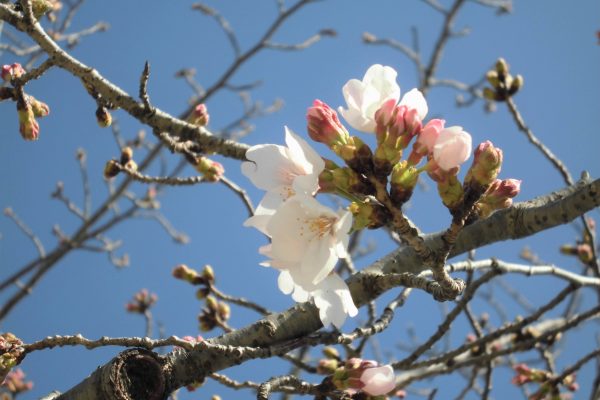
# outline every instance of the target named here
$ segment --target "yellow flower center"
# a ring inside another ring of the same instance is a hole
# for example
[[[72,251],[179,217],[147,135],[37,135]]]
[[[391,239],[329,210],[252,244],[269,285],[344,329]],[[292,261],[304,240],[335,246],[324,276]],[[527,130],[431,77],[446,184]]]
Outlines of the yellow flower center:
[[[324,237],[327,234],[333,233],[333,227],[336,221],[336,218],[332,217],[321,216],[321,217],[311,219],[306,221],[307,224],[311,232],[312,232],[320,238]]]

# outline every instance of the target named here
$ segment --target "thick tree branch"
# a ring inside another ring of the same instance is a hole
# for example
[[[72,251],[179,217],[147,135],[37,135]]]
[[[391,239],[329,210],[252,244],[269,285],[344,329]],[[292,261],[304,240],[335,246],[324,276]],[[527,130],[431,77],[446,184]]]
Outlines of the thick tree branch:
[[[265,357],[282,354],[299,346],[301,342],[300,338],[312,333],[322,327],[315,305],[303,302],[282,313],[271,315],[249,326],[208,341],[206,346],[187,352],[179,350],[166,355],[160,362],[164,365],[162,371],[166,389],[162,396],[166,396],[169,392],[215,372],[252,358]],[[600,205],[600,180],[583,179],[577,185],[522,203],[515,204],[512,208],[498,212],[487,219],[476,222],[464,229],[459,236],[452,255],[457,255],[478,247],[500,241],[525,237],[567,222]],[[373,275],[408,272],[418,273],[425,269],[412,249],[402,248],[391,253],[365,270],[351,277],[348,281],[355,303],[359,306],[380,295],[382,290],[373,286]],[[104,397],[99,386],[94,389],[89,387],[101,384],[100,376],[108,366],[104,366],[75,388],[59,398],[64,399],[82,399],[76,394],[85,388],[86,393],[96,393],[101,396],[85,397],[91,399],[123,399],[127,397]],[[434,249],[441,246],[443,232],[426,236],[426,243]],[[124,379],[137,379],[135,375],[120,377]],[[465,360],[465,365],[472,365],[475,361]],[[490,356],[485,356],[480,362],[487,362]],[[562,326],[575,326],[575,321]],[[596,310],[589,317],[596,317]],[[510,352],[502,351],[499,355]]]

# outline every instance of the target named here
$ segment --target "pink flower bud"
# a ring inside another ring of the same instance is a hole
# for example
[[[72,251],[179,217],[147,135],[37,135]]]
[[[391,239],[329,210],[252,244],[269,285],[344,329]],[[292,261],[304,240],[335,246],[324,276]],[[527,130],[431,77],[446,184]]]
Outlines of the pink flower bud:
[[[188,119],[189,123],[199,126],[205,126],[208,124],[210,117],[206,105],[202,103],[196,106],[192,112],[192,113]]]
[[[25,373],[19,368],[9,372],[2,383],[2,386],[8,389],[15,397],[19,394],[31,390],[33,387],[33,382],[29,381],[25,383]]]
[[[223,175],[225,171],[223,166],[219,163],[208,158],[204,157],[198,157],[196,161],[196,170],[203,175],[206,180],[210,182],[218,182]]]
[[[362,390],[366,393],[372,396],[378,396],[387,394],[395,388],[395,377],[394,372],[391,366],[387,365],[379,367],[371,367],[365,369],[360,378],[363,385]]]
[[[18,63],[15,63],[11,65],[3,65],[2,70],[0,75],[5,82],[10,82],[12,79],[19,78],[26,72],[22,66]]]
[[[422,157],[433,153],[434,146],[441,132],[444,128],[445,120],[441,119],[432,119],[421,129],[408,160],[411,165],[415,165],[419,163]]]
[[[496,210],[510,207],[512,204],[512,198],[519,194],[521,181],[513,179],[501,180],[497,179],[490,184],[487,190],[476,205],[477,210],[480,217],[485,218]]]
[[[521,180],[512,179],[508,179],[504,180],[497,179],[491,183],[488,189],[485,194],[487,202],[494,203],[498,203],[503,201],[515,197],[519,193],[520,189]]]
[[[342,145],[348,143],[349,133],[340,122],[336,112],[325,103],[319,100],[315,100],[312,107],[309,107],[306,115],[308,134],[314,141],[323,143],[330,147],[338,144]]]
[[[378,366],[378,362],[371,360],[365,360],[358,358],[351,358],[345,362],[344,366],[336,371],[334,378],[337,388],[361,390],[371,396],[378,396],[387,394],[395,388],[395,379],[394,372],[391,366]]]
[[[187,335],[182,338],[185,341],[192,343],[198,343],[203,341],[204,340],[202,336],[198,335],[197,337]]]
[[[50,111],[49,106],[45,103],[39,101],[32,96],[29,96],[29,100],[35,117],[44,117],[49,115]]]
[[[405,129],[407,133],[408,137],[412,138],[414,136],[419,133],[422,129],[422,123],[421,119],[419,115],[419,110],[412,108],[407,108],[403,116],[404,120]],[[399,106],[402,107],[407,107],[405,106]]]
[[[470,184],[475,184],[475,186],[484,187],[490,184],[495,180],[499,173],[501,168],[503,157],[502,150],[494,146],[489,140],[480,144],[475,150],[473,163],[466,177],[465,181]]]
[[[531,368],[526,364],[522,363],[514,366],[514,370],[519,374],[528,374],[531,372]]]
[[[380,108],[375,112],[375,120],[377,127],[377,132],[380,127],[384,127],[391,124],[395,118],[397,114],[397,100],[391,99],[382,104]]]
[[[37,140],[39,136],[40,127],[35,118],[33,110],[30,104],[27,102],[24,108],[19,108],[17,109],[19,121],[19,130],[24,140],[30,141]]]
[[[446,128],[441,131],[435,143],[433,150],[433,157],[438,166],[443,170],[448,171],[459,166],[467,160],[471,152],[472,141],[471,136],[460,127],[458,126],[455,126]]]

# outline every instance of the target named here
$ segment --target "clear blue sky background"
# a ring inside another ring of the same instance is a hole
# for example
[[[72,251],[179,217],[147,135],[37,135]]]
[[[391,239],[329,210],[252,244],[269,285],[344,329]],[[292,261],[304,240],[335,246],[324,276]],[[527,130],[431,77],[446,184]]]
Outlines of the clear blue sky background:
[[[192,288],[170,277],[172,267],[181,262],[200,269],[207,262],[215,268],[218,286],[225,292],[249,297],[278,312],[292,305],[292,300],[278,292],[275,271],[259,267],[256,249],[266,241],[257,232],[240,226],[247,216],[237,197],[220,185],[172,188],[161,195],[162,210],[176,228],[191,236],[190,245],[174,244],[155,222],[138,219],[115,228],[107,236],[124,240],[123,251],[129,253],[132,266],[118,271],[105,256],[74,251],[44,279],[1,325],[0,331],[11,331],[29,343],[49,335],[82,333],[85,337],[143,335],[143,318],[125,313],[124,305],[138,289],[147,288],[160,296],[153,315],[164,325],[166,335],[196,335],[199,304]],[[456,28],[470,28],[471,35],[449,42],[438,70],[438,77],[474,82],[501,56],[507,59],[513,72],[525,76],[525,86],[515,99],[531,129],[564,161],[576,177],[585,169],[594,177],[600,177],[598,153],[600,47],[595,34],[600,27],[600,2],[585,0],[570,3],[554,0],[541,2],[516,1],[513,15],[496,16],[491,9],[469,2],[457,18]],[[251,93],[254,99],[267,103],[282,97],[286,107],[272,116],[254,121],[256,131],[244,143],[283,143],[283,125],[305,135],[305,110],[316,97],[335,107],[343,103],[341,87],[349,78],[360,78],[371,64],[379,63],[397,68],[403,93],[417,85],[415,68],[405,56],[389,48],[362,45],[361,35],[364,31],[410,44],[412,26],[418,29],[422,53],[427,61],[443,18],[421,1],[384,1],[328,0],[307,7],[288,21],[275,40],[284,43],[297,43],[323,28],[335,28],[339,37],[325,40],[302,52],[263,51],[236,74],[230,82],[243,85],[260,79],[264,83]],[[0,207],[11,206],[51,250],[57,242],[50,232],[54,223],[70,234],[79,222],[50,196],[58,180],[65,182],[65,192],[79,203],[83,197],[75,154],[79,147],[87,150],[95,207],[102,203],[107,193],[102,177],[103,163],[118,154],[111,132],[97,127],[94,116],[95,104],[83,90],[78,80],[61,71],[53,71],[27,87],[28,92],[49,104],[53,113],[41,122],[40,140],[31,144],[20,140],[14,104],[0,103],[2,142],[0,149]],[[152,68],[149,90],[154,105],[177,116],[186,106],[191,90],[173,74],[182,67],[195,67],[198,81],[209,87],[232,60],[232,50],[213,20],[189,9],[193,1],[102,1],[85,3],[70,29],[75,32],[100,20],[111,23],[110,31],[84,39],[72,54],[130,93],[135,94],[144,61],[148,60]],[[515,127],[502,103],[494,114],[485,114],[482,101],[461,110],[454,106],[455,90],[434,88],[428,97],[430,117],[443,116],[449,125],[463,125],[477,143],[489,139],[504,150],[505,160],[502,177],[523,179],[521,201],[565,186],[557,174]],[[35,399],[53,389],[67,390],[119,351],[116,347],[94,350],[68,348],[32,353],[21,366],[35,383],[34,392],[24,395],[22,400]],[[379,343],[385,362],[403,355],[394,346],[400,341],[408,344],[407,327],[412,327],[420,338],[428,337],[435,329],[442,308],[427,295],[414,294]],[[270,0],[211,2],[231,23],[244,49],[255,42],[275,16],[275,2]],[[493,255],[514,261],[526,243],[546,260],[578,271],[575,260],[558,255],[558,245],[574,240],[576,231],[569,225],[519,242],[494,245],[477,252],[478,258]],[[0,277],[5,276],[36,257],[35,249],[7,218],[0,219]],[[450,219],[432,191],[417,194],[408,214],[427,232],[442,230]],[[241,115],[241,104],[232,93],[222,92],[207,103],[215,131]],[[541,278],[514,278],[509,282],[539,303],[564,286],[560,280]],[[280,372],[273,362],[260,360],[227,373],[237,378],[260,381]],[[598,325],[590,325],[567,341],[567,347],[575,357],[598,345],[592,336]],[[366,238],[377,246],[374,253],[357,262],[362,267],[394,248],[385,235],[370,232]],[[509,383],[512,372],[501,368],[494,376],[495,399],[518,393]],[[246,188],[256,203],[261,196],[239,172],[239,161],[223,160],[228,176]],[[233,392],[210,383],[203,392],[179,398],[206,398],[214,392],[229,398],[252,398],[250,392]],[[131,139],[142,126],[122,112],[114,113],[125,137]],[[241,327],[256,320],[257,316],[233,308],[232,326]],[[450,336],[452,343],[461,343],[468,331],[462,319]],[[589,369],[580,374],[583,396],[587,398],[592,376]],[[497,298],[514,315],[520,309],[498,289]],[[475,307],[476,312],[490,311],[497,324],[499,318],[480,301]],[[455,379],[449,392],[455,395],[463,383]],[[15,61],[11,54],[2,53],[1,64]],[[145,186],[136,183],[131,189],[142,194]],[[435,382],[437,386],[451,383],[448,379]],[[345,330],[353,329],[354,322],[347,322]],[[168,156],[171,166],[179,157]],[[194,174],[188,167],[183,175]]]

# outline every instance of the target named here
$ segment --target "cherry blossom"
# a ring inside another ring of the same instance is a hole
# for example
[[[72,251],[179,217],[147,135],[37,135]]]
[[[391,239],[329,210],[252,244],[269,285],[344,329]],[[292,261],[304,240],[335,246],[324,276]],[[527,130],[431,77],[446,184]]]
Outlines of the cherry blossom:
[[[445,120],[441,119],[432,119],[425,125],[418,136],[414,146],[415,151],[418,155],[422,156],[433,153],[433,148],[438,138],[440,133],[444,128]]]
[[[438,166],[445,172],[457,167],[468,159],[470,155],[472,146],[472,140],[470,135],[459,126],[454,126],[443,129],[440,133],[433,148],[433,157]]]
[[[353,317],[357,315],[358,311],[354,303],[347,285],[343,279],[338,275],[334,273],[330,274],[316,285],[301,286],[297,284],[289,270],[285,270],[280,273],[278,280],[279,287],[284,294],[292,294],[292,298],[298,302],[302,302],[309,301],[312,297],[316,306],[319,310],[319,316],[322,323],[326,327],[332,324],[340,330],[348,316]]]
[[[269,218],[284,201],[296,194],[304,194],[313,195],[318,189],[318,178],[320,173],[324,168],[324,162],[317,152],[305,141],[286,127],[285,132],[285,140],[288,147],[272,144],[257,145],[250,148],[246,153],[246,158],[250,161],[242,163],[242,171],[252,182],[255,186],[266,191],[265,195],[258,206],[253,217],[249,218],[243,225],[248,226],[253,226],[264,232]]]
[[[395,377],[393,369],[390,365],[381,366],[370,368],[366,368],[359,379],[363,385],[362,390],[372,396],[379,396],[387,394],[395,388]]]
[[[362,80],[354,79],[349,80],[343,87],[343,94],[348,108],[339,107],[338,110],[349,124],[354,128],[363,132],[374,133],[376,125],[374,117],[376,111],[380,108],[382,104],[391,99],[399,100],[400,96],[400,88],[396,82],[397,73],[392,67],[375,64],[370,67],[365,74]]]
[[[271,245],[261,249],[261,253],[270,256],[269,265],[282,270],[289,269],[294,281],[299,286],[310,289],[311,285],[315,285],[329,275],[339,258],[346,257],[349,238],[349,233],[352,223],[351,212],[342,210],[336,212],[320,203],[312,197],[307,195],[296,195],[281,205],[269,219],[264,233],[271,237]]]

